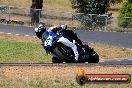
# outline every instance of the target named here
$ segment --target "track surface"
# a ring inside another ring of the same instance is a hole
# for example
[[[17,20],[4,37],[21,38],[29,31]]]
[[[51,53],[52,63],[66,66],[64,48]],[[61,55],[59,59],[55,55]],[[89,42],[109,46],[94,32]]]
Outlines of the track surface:
[[[132,49],[132,33],[128,33],[112,32],[101,32],[93,31],[79,30],[75,30],[75,31],[80,39],[84,41],[95,42],[103,43],[108,44],[118,45],[122,46],[126,48]],[[16,26],[7,25],[0,25],[0,33],[15,34],[26,35],[35,36],[34,29],[33,27]],[[103,65],[109,64],[114,65],[118,64],[121,65],[132,64],[132,57],[129,58],[121,59],[120,59],[108,60],[101,61],[99,64],[105,64]],[[7,65],[5,64],[0,64],[1,65]],[[37,65],[41,65],[43,64],[39,64]]]
[[[117,63],[119,64],[113,63],[107,63],[103,62],[105,63],[101,63],[95,64],[97,63],[93,64],[83,63],[84,64],[78,63],[70,63],[72,64],[64,63],[59,64],[45,63],[0,63],[0,67],[3,66],[66,66],[64,67],[73,66],[124,66],[122,67],[127,66],[132,66],[132,62],[131,64],[127,64]]]
[[[59,63],[61,64],[57,63],[56,64],[50,63],[0,63],[0,66],[78,66],[82,65],[87,66],[95,66],[99,65],[106,66],[110,66],[114,65],[115,67],[115,65],[120,66],[121,65],[126,66],[124,65],[131,66],[132,66],[132,57],[130,58],[121,58],[119,59],[117,58],[113,60],[114,59],[104,60],[100,60],[100,62],[98,63],[93,63],[95,64],[91,63]]]

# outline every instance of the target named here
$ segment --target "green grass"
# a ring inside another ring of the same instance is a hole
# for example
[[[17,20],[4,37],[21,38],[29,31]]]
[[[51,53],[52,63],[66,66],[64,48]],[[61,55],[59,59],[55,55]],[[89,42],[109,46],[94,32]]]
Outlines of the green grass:
[[[19,63],[26,62],[36,62],[40,63],[45,62],[49,62],[51,61],[51,57],[46,54],[44,50],[40,44],[30,43],[18,42],[8,41],[4,41],[0,40],[0,63],[5,63],[3,62],[11,63],[15,62]]]

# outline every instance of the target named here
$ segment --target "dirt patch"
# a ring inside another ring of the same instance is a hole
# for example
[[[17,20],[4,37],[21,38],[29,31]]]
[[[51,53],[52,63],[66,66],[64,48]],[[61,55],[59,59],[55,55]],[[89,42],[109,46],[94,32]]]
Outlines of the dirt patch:
[[[129,50],[120,46],[113,45],[103,44],[96,43],[92,43],[88,46],[95,48],[94,49],[100,56],[100,58],[107,59],[115,58],[126,57],[131,57],[132,55],[132,50]]]
[[[39,41],[40,40],[36,37],[34,36],[30,36],[16,35],[12,35],[0,34],[0,40],[14,41],[21,42],[27,42],[38,43]]]
[[[43,66],[5,66],[7,67],[2,66],[0,69],[0,82],[1,88],[10,88],[8,87],[17,88],[37,88],[127,88],[132,88],[131,83],[125,84],[113,84],[87,84],[83,86],[80,86],[76,81],[77,70],[79,66]],[[130,67],[129,65],[128,67],[124,66],[117,66],[119,67],[113,66],[92,66],[94,65],[90,66],[84,66],[83,69],[85,69],[86,73],[89,74],[130,74],[131,76],[132,72],[132,66]]]
[[[77,74],[77,70],[79,66],[67,66],[69,67],[63,66],[37,66],[39,67],[31,66],[24,66],[18,67],[16,66],[12,67],[8,66],[6,67],[2,67],[0,68],[1,74],[2,75],[7,78],[14,79],[32,79],[39,78],[52,80],[56,79],[61,80],[67,80],[74,79]],[[111,66],[84,66],[83,68],[86,72],[88,74],[132,74],[132,66],[127,67],[126,65],[126,67],[120,66],[121,67],[117,66],[118,67],[114,66],[109,67]]]

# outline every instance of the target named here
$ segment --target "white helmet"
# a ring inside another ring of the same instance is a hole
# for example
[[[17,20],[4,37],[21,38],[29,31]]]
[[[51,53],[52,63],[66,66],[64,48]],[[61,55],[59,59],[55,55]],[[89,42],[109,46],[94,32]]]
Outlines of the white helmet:
[[[41,39],[42,35],[46,30],[46,27],[41,23],[39,23],[35,29],[36,36]]]

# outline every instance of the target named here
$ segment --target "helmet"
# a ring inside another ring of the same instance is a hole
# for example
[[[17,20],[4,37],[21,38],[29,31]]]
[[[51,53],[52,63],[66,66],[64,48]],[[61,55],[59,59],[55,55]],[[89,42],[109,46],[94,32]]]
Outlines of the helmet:
[[[36,36],[40,39],[41,39],[43,33],[46,31],[46,27],[43,25],[45,24],[39,23],[35,29]]]

